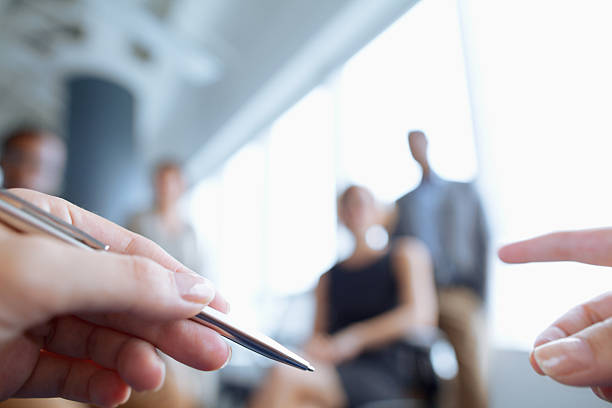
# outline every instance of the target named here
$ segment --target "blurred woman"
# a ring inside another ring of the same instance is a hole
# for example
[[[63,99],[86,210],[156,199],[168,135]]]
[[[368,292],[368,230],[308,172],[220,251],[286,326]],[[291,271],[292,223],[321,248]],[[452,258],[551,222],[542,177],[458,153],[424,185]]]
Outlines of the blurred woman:
[[[315,373],[305,373],[289,367],[276,366],[252,401],[251,407],[339,407],[359,405],[371,401],[402,398],[407,387],[416,380],[414,376],[414,359],[406,359],[406,350],[401,341],[407,333],[420,327],[437,325],[437,303],[431,259],[428,252],[420,242],[408,238],[397,241],[391,246],[372,238],[381,227],[382,213],[372,194],[363,187],[351,186],[339,198],[339,219],[353,234],[355,241],[354,251],[346,260],[334,266],[322,276],[316,289],[316,311],[313,335],[304,349],[316,368]]]
[[[185,218],[179,203],[185,193],[186,181],[182,169],[178,163],[171,160],[163,160],[157,166],[153,176],[155,201],[153,208],[134,216],[129,225],[129,229],[152,240],[187,267],[199,274],[203,274],[201,249],[193,227]],[[155,408],[159,407],[188,408],[215,406],[219,379],[217,373],[205,373],[193,369],[164,356],[165,363],[168,369],[167,378],[163,387],[155,393],[134,393],[126,405],[127,408]]]

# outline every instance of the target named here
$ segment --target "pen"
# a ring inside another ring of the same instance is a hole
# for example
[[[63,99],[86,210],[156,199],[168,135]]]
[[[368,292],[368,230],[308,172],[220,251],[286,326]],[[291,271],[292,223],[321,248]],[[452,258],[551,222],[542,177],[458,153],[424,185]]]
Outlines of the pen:
[[[109,246],[99,241],[93,237],[70,224],[37,207],[4,189],[0,189],[0,221],[19,232],[43,234],[84,249],[105,251],[109,250]],[[307,361],[267,336],[252,330],[247,330],[234,323],[229,316],[210,307],[206,306],[195,316],[191,320],[211,328],[227,339],[270,359],[307,371],[314,371],[313,366]]]

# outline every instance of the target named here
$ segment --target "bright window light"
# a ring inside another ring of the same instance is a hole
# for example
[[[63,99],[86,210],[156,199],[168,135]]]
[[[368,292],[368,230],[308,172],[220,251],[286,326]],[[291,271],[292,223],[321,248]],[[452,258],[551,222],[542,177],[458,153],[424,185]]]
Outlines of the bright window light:
[[[556,230],[611,225],[612,190],[607,187],[612,169],[611,159],[612,63],[609,40],[612,36],[612,2],[605,0],[586,0],[578,3],[549,0],[533,1],[467,0],[461,2],[461,14],[480,156],[482,186],[485,192],[497,244]],[[495,344],[528,349],[539,332],[573,305],[599,294],[612,286],[612,272],[606,269],[574,264],[546,264],[507,266],[495,261],[492,287],[491,320]]]
[[[407,131],[415,129],[424,130],[430,141],[430,159],[435,170],[444,178],[467,181],[475,177],[477,168],[468,92],[457,12],[456,0],[423,0],[348,62],[340,74],[339,83],[339,135],[341,142],[340,166],[347,180],[368,186],[381,199],[391,202],[416,186],[420,180],[420,170],[410,156],[407,141]]]
[[[420,172],[410,156],[407,143],[407,131],[417,128],[426,132],[430,140],[432,162],[436,170],[444,177],[457,180],[471,180],[476,174],[476,160],[469,103],[456,8],[454,0],[428,0],[420,3],[353,58],[324,84],[315,89],[273,123],[269,129],[243,148],[215,175],[204,181],[193,191],[192,212],[201,234],[206,237],[211,275],[233,304],[234,314],[244,310],[257,310],[257,317],[264,316],[266,299],[312,290],[320,275],[336,261],[342,237],[336,225],[336,208],[337,188],[349,183],[359,183],[369,188],[382,200],[391,202],[418,184]],[[242,312],[242,318],[255,321],[255,313]]]
[[[612,53],[608,52],[612,29],[612,3],[608,0],[585,0],[580,2],[476,0],[423,0],[328,79],[277,120],[267,131],[240,151],[215,175],[204,181],[193,191],[192,210],[199,231],[207,238],[211,263],[210,273],[234,304],[235,311],[255,310],[261,316],[261,299],[268,295],[283,296],[308,290],[335,260],[338,237],[335,216],[336,187],[355,182],[366,186],[385,202],[394,200],[417,185],[421,176],[409,153],[405,134],[412,129],[421,129],[429,136],[432,166],[444,178],[466,181],[476,178],[488,211],[493,250],[502,243],[554,230],[612,225],[612,190],[607,187],[611,171]],[[492,255],[490,272],[489,321],[494,346],[529,348],[538,332],[573,305],[598,294],[612,286],[612,273],[606,269],[574,264],[548,264],[505,266]]]

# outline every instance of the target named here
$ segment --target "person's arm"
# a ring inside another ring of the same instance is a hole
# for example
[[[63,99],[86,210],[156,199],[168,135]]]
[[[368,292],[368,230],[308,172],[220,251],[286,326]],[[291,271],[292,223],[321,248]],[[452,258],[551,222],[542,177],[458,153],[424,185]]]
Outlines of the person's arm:
[[[573,308],[547,328],[537,337],[530,357],[530,361],[535,371],[542,375],[546,375],[561,383],[576,386],[590,386],[595,394],[602,399],[612,402],[612,334],[612,291]],[[555,233],[508,245],[499,249],[499,256],[504,262],[513,263],[561,261],[571,261],[604,266],[612,266],[612,228],[593,230]]]
[[[313,335],[323,335],[327,334],[328,322],[328,299],[329,277],[329,272],[325,272],[320,278],[315,291],[315,315],[313,329]]]
[[[330,277],[328,272],[321,276],[315,290],[315,312],[313,328],[313,332],[311,337],[304,346],[304,351],[312,358],[322,361],[333,362],[334,358],[335,350],[327,332],[329,319],[328,312],[329,314],[328,294]]]
[[[487,271],[488,263],[489,239],[489,234],[485,211],[484,210],[483,204],[474,188],[472,186],[476,208],[476,226],[477,230],[476,255],[476,262],[477,278],[476,286],[478,289],[478,295],[485,299],[487,287],[487,279],[488,275]]]
[[[402,337],[411,329],[426,326],[436,326],[438,315],[437,299],[431,258],[428,251],[424,245],[415,239],[411,238],[405,238],[397,241],[394,247],[392,255],[392,263],[399,287],[399,303],[397,307],[379,316],[351,325],[332,337],[332,341],[336,346],[336,353],[339,361],[350,358],[358,354],[363,350],[380,346]]]
[[[19,234],[0,224],[0,359],[0,401],[9,397],[59,397],[106,406],[114,406],[126,400],[131,390],[152,390],[162,385],[165,371],[164,366],[156,351],[157,347],[174,358],[197,369],[208,370],[220,368],[230,357],[230,349],[223,339],[212,330],[187,319],[209,304],[221,311],[227,311],[228,305],[207,280],[191,272],[152,242],[63,200],[27,190],[12,190],[16,194],[111,246],[112,253],[83,250],[46,237]]]

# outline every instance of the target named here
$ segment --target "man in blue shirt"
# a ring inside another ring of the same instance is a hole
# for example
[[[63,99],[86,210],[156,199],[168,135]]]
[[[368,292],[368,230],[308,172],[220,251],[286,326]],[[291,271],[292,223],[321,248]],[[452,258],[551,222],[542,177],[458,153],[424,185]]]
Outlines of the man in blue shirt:
[[[478,196],[472,184],[447,181],[435,174],[429,163],[427,155],[428,140],[422,131],[411,131],[408,136],[411,154],[422,170],[422,179],[419,186],[399,199],[397,203],[397,220],[394,236],[415,236],[426,244],[432,255],[439,298],[440,327],[448,336],[456,351],[459,364],[459,393],[462,407],[479,408],[488,405],[481,360],[483,348],[478,345],[482,323],[482,303],[485,292],[488,236],[483,210]]]

